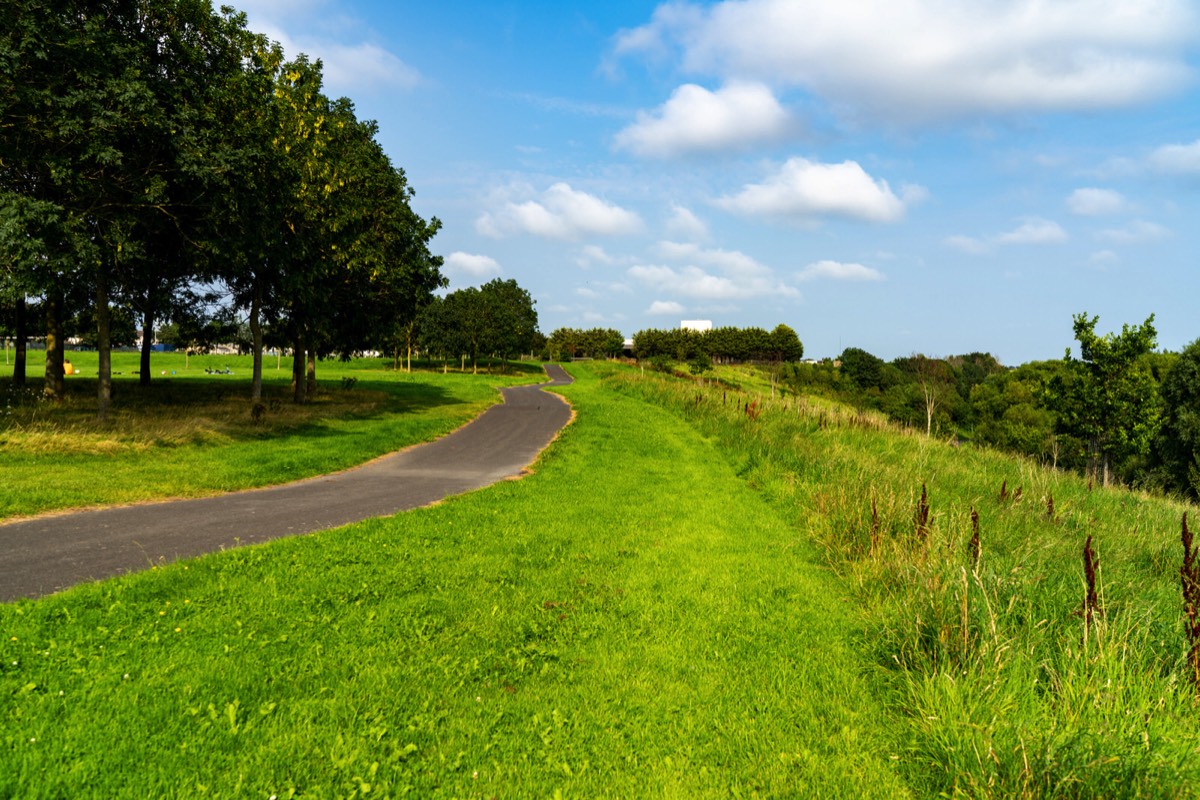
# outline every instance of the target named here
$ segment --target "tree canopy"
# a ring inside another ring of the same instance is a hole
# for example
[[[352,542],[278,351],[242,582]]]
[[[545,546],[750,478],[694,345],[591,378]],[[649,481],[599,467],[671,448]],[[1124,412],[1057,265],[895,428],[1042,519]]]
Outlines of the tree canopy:
[[[443,284],[439,259],[428,248],[441,223],[421,219],[410,207],[412,188],[379,146],[375,123],[357,119],[351,100],[323,95],[321,65],[302,56],[287,62],[278,46],[247,29],[244,15],[203,0],[11,0],[0,20],[0,246],[10,255],[0,276],[0,295],[41,298],[48,341],[47,388],[51,396],[60,391],[63,306],[90,309],[100,353],[99,414],[103,418],[109,405],[113,309],[141,320],[147,349],[155,322],[194,316],[195,298],[224,286],[227,307],[247,316],[256,356],[253,395],[260,394],[263,325],[279,329],[293,343],[297,362],[373,346],[406,320]],[[303,400],[307,381],[297,381],[297,400]]]

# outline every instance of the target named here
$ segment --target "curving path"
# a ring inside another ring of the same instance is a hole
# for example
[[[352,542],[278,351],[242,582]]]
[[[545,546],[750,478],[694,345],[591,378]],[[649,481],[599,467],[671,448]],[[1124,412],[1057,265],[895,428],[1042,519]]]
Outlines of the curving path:
[[[431,504],[448,496],[487,486],[500,480],[520,475],[570,420],[572,411],[563,399],[540,388],[568,384],[573,379],[558,365],[545,365],[550,383],[502,389],[504,402],[488,409],[475,420],[441,439],[394,453],[353,469],[283,485],[193,500],[171,501],[50,516],[0,526],[0,602],[48,594],[82,582],[109,577],[226,548],[316,531]]]

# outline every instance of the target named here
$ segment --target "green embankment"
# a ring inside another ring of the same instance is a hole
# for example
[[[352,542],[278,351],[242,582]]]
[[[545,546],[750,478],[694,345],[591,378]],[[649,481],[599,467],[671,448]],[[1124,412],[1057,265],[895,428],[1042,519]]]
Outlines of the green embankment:
[[[686,422],[648,403],[614,394],[586,375],[566,391],[579,415],[531,476],[421,510],[310,536],[239,550],[0,608],[0,696],[5,698],[0,749],[0,796],[264,796],[389,796],[411,791],[420,796],[728,797],[757,795],[903,797],[885,726],[854,637],[860,625],[836,578],[815,564],[815,553]]]
[[[609,388],[671,408],[707,437],[753,487],[807,539],[818,545],[866,615],[862,656],[876,664],[876,677],[886,685],[892,732],[899,739],[900,771],[916,796],[1124,798],[1194,797],[1200,781],[1200,712],[1187,650],[1180,582],[1182,516],[1188,505],[1116,489],[1104,489],[1030,462],[898,431],[878,417],[810,399],[774,400],[616,370],[607,381]],[[1095,608],[1089,621],[1083,550],[1089,535],[1098,558]],[[923,486],[929,510],[926,524],[917,523]],[[978,559],[975,555],[973,511],[978,515]]]

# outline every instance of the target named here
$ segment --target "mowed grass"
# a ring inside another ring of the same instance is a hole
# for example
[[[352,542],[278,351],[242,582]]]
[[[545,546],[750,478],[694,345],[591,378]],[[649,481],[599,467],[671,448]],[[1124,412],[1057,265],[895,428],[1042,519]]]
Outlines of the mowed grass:
[[[1077,798],[1195,798],[1200,780],[1200,696],[1185,658],[1188,648],[1180,583],[1182,514],[1189,510],[1196,529],[1195,507],[1118,488],[1102,489],[1077,477],[995,452],[958,447],[892,427],[881,417],[809,398],[778,401],[625,370],[611,370],[606,386],[671,409],[708,439],[746,481],[824,553],[867,618],[861,655],[871,660],[888,689],[887,714],[899,743],[901,774],[917,796]],[[1085,605],[1087,590],[1082,552],[1089,535],[1098,558],[1099,607],[1089,625]],[[927,525],[917,523],[923,488],[930,508]],[[974,555],[972,510],[978,514],[978,558]]]
[[[528,477],[395,517],[219,554],[0,608],[0,796],[31,797],[551,797],[903,797],[902,752],[891,733],[860,633],[865,623],[807,538],[758,495],[688,422],[650,402],[614,393],[577,365],[578,383],[565,389],[578,415]]]
[[[457,428],[500,399],[499,386],[545,378],[539,365],[527,365],[506,375],[467,375],[437,371],[397,372],[383,359],[319,363],[319,391],[311,403],[299,407],[291,402],[289,359],[277,371],[273,357],[264,366],[264,405],[256,419],[249,398],[250,358],[234,356],[194,356],[187,360],[180,354],[154,354],[154,380],[149,388],[136,385],[137,353],[114,354],[115,385],[113,419],[103,426],[95,421],[95,353],[71,353],[71,360],[84,374],[67,378],[68,395],[61,403],[41,400],[41,353],[31,354],[29,385],[22,391],[0,377],[0,519],[76,507],[117,504],[173,497],[193,497],[284,482],[346,468],[411,444],[431,439]],[[205,369],[226,370],[233,374],[205,374]]]

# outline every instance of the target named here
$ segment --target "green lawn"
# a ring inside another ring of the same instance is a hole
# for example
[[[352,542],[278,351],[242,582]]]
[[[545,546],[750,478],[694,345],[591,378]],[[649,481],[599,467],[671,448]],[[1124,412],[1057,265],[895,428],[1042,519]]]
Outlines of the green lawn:
[[[0,697],[5,698],[0,750],[0,794],[33,797],[358,796],[573,796],[577,797],[904,796],[893,746],[855,637],[861,623],[837,579],[815,563],[815,551],[684,421],[646,402],[614,394],[586,375],[566,391],[579,415],[530,476],[425,509],[327,532],[216,555],[0,609]]]
[[[392,371],[388,361],[321,362],[318,372],[320,391],[312,403],[298,407],[289,402],[290,361],[277,371],[271,358],[265,371],[264,413],[260,420],[252,418],[249,397],[250,358],[233,356],[192,356],[186,369],[183,355],[155,354],[156,377],[148,389],[136,385],[137,353],[115,354],[115,402],[112,423],[101,426],[94,421],[94,353],[75,353],[70,355],[86,375],[68,378],[68,397],[58,404],[40,399],[41,380],[33,380],[23,393],[0,376],[0,519],[67,508],[175,497],[193,497],[289,481],[346,468],[416,442],[431,440],[463,424],[500,399],[499,386],[545,379],[540,366],[526,365],[506,375]],[[204,369],[232,369],[232,375],[207,375]],[[29,369],[31,376],[40,369],[40,361]]]
[[[0,797],[350,797],[371,796],[1183,798],[1200,782],[1200,712],[1188,668],[1179,585],[1179,503],[1094,486],[1033,463],[896,431],[879,418],[823,401],[762,397],[753,375],[713,387],[593,361],[570,368],[581,380],[563,390],[578,415],[527,477],[395,517],[219,554],[0,608]],[[1083,540],[1090,534],[1099,553],[1099,608],[1092,624],[1084,622]],[[924,526],[915,520],[923,485],[932,509]],[[971,510],[978,511],[980,556],[973,557]]]

